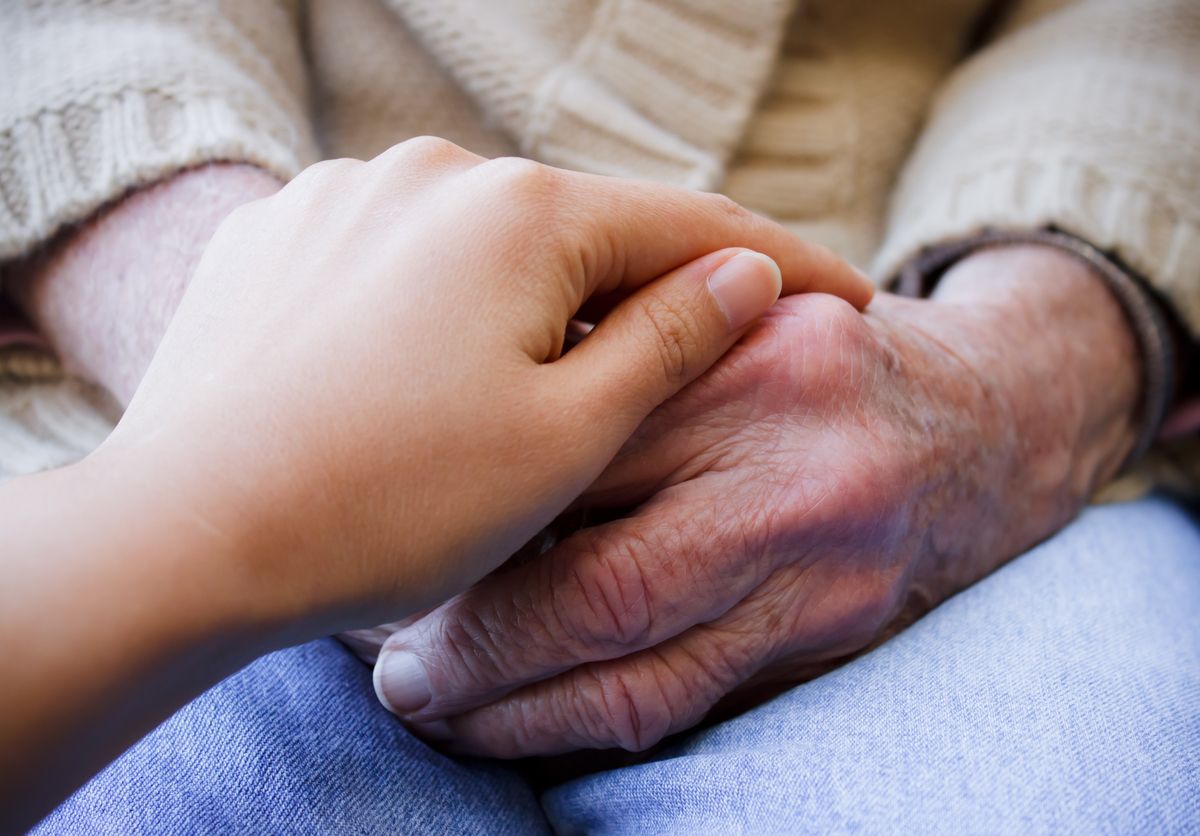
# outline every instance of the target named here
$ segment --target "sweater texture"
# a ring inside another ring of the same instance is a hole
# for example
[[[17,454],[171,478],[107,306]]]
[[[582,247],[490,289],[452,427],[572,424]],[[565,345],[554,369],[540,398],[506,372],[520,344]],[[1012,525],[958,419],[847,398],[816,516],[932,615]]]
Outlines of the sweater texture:
[[[152,0],[28,0],[0,5],[0,262],[19,258],[125,193],[202,162],[251,162],[286,180],[322,157],[370,157],[411,136],[437,133],[487,157],[515,153],[561,167],[719,191],[842,253],[886,283],[924,247],[961,239],[987,227],[1030,229],[1053,225],[1118,256],[1153,285],[1195,338],[1200,336],[1200,5],[1190,0],[924,0],[908,4],[885,0],[555,0],[337,0],[163,3]],[[106,399],[27,346],[0,346],[0,478],[80,459],[104,438],[117,414]],[[1184,481],[1200,473],[1200,449],[1193,439],[1158,453],[1156,469]]]

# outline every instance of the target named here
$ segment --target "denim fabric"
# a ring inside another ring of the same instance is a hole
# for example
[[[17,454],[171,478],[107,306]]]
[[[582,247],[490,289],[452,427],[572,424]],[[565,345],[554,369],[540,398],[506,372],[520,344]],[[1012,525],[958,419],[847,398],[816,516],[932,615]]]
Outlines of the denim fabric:
[[[369,669],[332,638],[268,655],[194,700],[81,789],[33,832],[61,834],[301,834],[450,833],[537,834],[549,830],[534,794],[516,774],[500,764],[457,762],[436,753],[407,733],[375,700]]]
[[[740,717],[677,742],[650,762],[577,779],[536,798],[515,772],[499,764],[454,762],[413,741],[374,701],[366,669],[330,640],[267,656],[187,706],[64,804],[39,828],[42,833],[537,833],[551,824],[561,832],[664,833],[803,832],[1200,833],[1200,526],[1176,505],[1154,499],[1089,511],[1064,532],[945,604],[875,652]]]

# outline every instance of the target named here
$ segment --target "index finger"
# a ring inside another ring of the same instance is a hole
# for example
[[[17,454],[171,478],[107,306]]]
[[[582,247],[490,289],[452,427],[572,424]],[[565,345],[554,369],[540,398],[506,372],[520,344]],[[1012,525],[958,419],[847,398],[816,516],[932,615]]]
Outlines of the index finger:
[[[630,292],[668,271],[705,254],[727,247],[745,247],[768,255],[781,267],[784,294],[815,292],[837,295],[861,310],[873,296],[874,286],[868,277],[826,247],[800,239],[779,224],[749,210],[724,195],[687,190],[656,183],[566,171],[565,191],[597,209],[581,219],[584,240],[598,242],[602,250],[595,252],[580,303],[592,295]]]

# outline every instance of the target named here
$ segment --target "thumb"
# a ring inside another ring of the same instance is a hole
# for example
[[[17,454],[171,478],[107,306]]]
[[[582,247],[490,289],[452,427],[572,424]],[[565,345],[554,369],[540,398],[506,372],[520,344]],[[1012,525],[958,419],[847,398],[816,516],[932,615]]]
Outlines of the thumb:
[[[550,366],[564,377],[565,389],[602,412],[598,417],[626,436],[648,413],[714,364],[735,342],[745,329],[775,303],[781,293],[782,279],[779,267],[771,258],[759,252],[736,248],[717,251],[687,264],[642,287],[616,307],[570,352]]]

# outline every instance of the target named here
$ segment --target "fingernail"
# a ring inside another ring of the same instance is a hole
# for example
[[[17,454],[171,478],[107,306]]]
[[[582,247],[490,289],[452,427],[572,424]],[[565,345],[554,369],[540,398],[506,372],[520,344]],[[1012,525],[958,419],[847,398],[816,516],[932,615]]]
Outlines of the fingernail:
[[[424,666],[413,653],[385,649],[376,664],[373,675],[373,683],[378,699],[393,713],[401,715],[415,712],[429,703],[432,696]]]
[[[769,256],[753,251],[745,251],[734,256],[717,268],[708,278],[708,288],[727,319],[730,331],[736,331],[756,318],[769,308],[779,297],[782,287],[782,279],[779,267]]]

